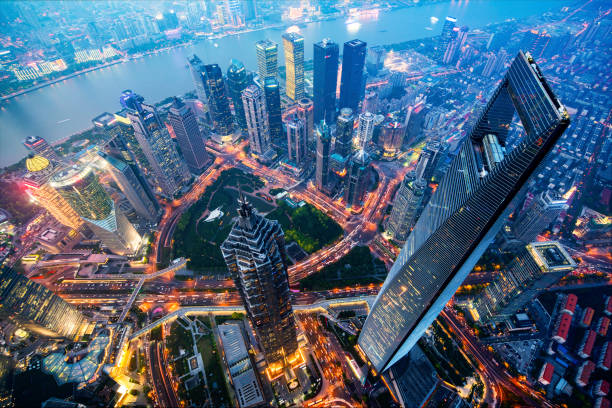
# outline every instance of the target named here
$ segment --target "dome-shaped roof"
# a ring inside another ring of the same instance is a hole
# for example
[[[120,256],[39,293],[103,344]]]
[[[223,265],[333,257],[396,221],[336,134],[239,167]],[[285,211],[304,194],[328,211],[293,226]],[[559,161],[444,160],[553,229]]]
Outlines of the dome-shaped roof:
[[[49,167],[50,163],[49,160],[39,155],[34,155],[26,159],[26,167],[28,171],[32,172],[36,172],[41,171]]]

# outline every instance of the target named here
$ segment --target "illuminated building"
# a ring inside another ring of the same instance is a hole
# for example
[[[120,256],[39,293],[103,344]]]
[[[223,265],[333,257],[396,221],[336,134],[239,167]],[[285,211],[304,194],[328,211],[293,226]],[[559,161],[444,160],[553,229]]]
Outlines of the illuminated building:
[[[339,108],[351,108],[354,112],[358,112],[359,104],[364,92],[364,68],[367,44],[361,40],[355,39],[344,43],[343,53],[339,104]]]
[[[207,98],[203,80],[202,74],[204,70],[204,64],[198,56],[195,54],[188,58],[188,63],[192,77],[196,90],[196,94],[199,100],[203,102],[203,103],[207,103]]]
[[[316,131],[317,138],[316,157],[315,182],[316,186],[319,191],[324,191],[329,181],[329,167],[331,143],[330,129],[324,120],[318,124]]]
[[[402,146],[406,132],[406,128],[403,122],[398,121],[393,115],[387,117],[381,126],[380,132],[378,136],[378,147],[381,149],[383,157],[388,160],[393,159],[398,155]]]
[[[569,208],[567,201],[552,191],[548,190],[537,195],[535,199],[531,202],[529,206],[522,211],[517,218],[512,228],[514,234],[516,238],[524,242],[532,241],[559,216],[561,212]]]
[[[211,160],[206,150],[204,137],[200,129],[194,112],[190,109],[178,98],[174,97],[168,112],[167,120],[173,131],[184,159],[190,171],[195,174],[201,174],[210,164]]]
[[[123,107],[127,109],[127,115],[134,130],[135,137],[148,163],[154,179],[159,190],[168,197],[172,197],[179,192],[182,187],[189,182],[191,176],[185,163],[179,155],[166,127],[162,122],[157,111],[154,106],[143,103],[143,98],[129,90],[122,92],[120,100]]]
[[[391,213],[387,221],[385,231],[394,241],[403,243],[406,239],[418,217],[418,211],[422,204],[427,185],[424,179],[417,176],[415,172],[411,172],[403,180],[397,192],[393,202]]]
[[[370,112],[364,112],[359,115],[359,121],[357,131],[358,149],[364,149],[367,145],[372,139],[373,134],[374,130],[374,123],[375,115]]]
[[[346,157],[350,156],[352,149],[352,141],[354,125],[354,118],[352,109],[348,108],[342,108],[336,122],[336,132],[334,149],[334,153]]]
[[[75,230],[82,226],[83,222],[79,216],[59,193],[48,184],[49,179],[58,169],[47,159],[41,156],[31,156],[26,159],[26,167],[28,171],[23,178],[23,183],[26,189],[26,193],[39,205],[44,208],[59,222]]]
[[[345,183],[344,198],[347,207],[355,207],[360,206],[363,202],[367,191],[370,173],[370,156],[362,149],[355,153],[349,162],[348,175]]]
[[[444,55],[449,45],[457,35],[457,32],[455,31],[457,19],[452,17],[446,17],[445,21],[443,25],[441,34],[438,41],[437,52],[437,59],[441,61],[444,57]]]
[[[291,114],[284,118],[284,122],[286,130],[287,136],[288,160],[297,166],[301,166],[307,158],[307,147],[306,126],[305,122],[300,119],[297,114]]]
[[[299,34],[294,32],[282,34],[285,59],[286,77],[286,82],[285,86],[286,90],[286,94],[291,100],[296,101],[304,97],[304,37]]]
[[[74,307],[45,287],[31,280],[12,269],[4,268],[0,273],[0,315],[4,319],[12,321],[18,325],[39,335],[56,338],[66,338],[72,340],[77,340],[83,335],[91,331],[93,324]]]
[[[403,408],[421,408],[426,406],[427,402],[441,381],[438,377],[436,370],[420,347],[416,346],[411,350],[409,354],[390,370],[390,387],[392,387],[399,402]]]
[[[234,131],[234,121],[231,112],[221,69],[217,64],[204,65],[204,82],[209,104],[209,108],[213,124],[213,128],[216,138],[212,136],[218,143],[233,142],[235,138],[233,135]]]
[[[272,142],[278,144],[280,143],[283,135],[282,122],[280,95],[280,88],[276,78],[271,77],[264,80],[264,90],[266,101],[266,107],[268,116],[268,120],[270,132],[270,137]]]
[[[60,159],[56,152],[53,149],[44,138],[36,136],[28,136],[23,142],[24,146],[36,154],[40,156],[44,157],[49,160],[55,161],[59,161]]]
[[[485,323],[493,321],[502,321],[509,318],[541,292],[575,269],[576,264],[561,244],[555,241],[549,242],[534,242],[520,249],[514,259],[505,270],[500,271],[493,281],[489,284],[473,303],[474,318]]]
[[[305,129],[306,140],[308,146],[313,146],[315,142],[314,137],[314,112],[313,101],[308,98],[301,98],[297,104],[297,114],[299,118],[303,121]]]
[[[50,181],[50,186],[54,188],[86,223],[103,245],[118,255],[132,254],[137,250],[141,241],[141,237],[127,219],[116,206],[113,200],[103,188],[91,167],[80,167],[76,165],[54,174]]]
[[[336,92],[338,76],[339,54],[339,45],[329,39],[326,39],[314,44],[313,65],[313,91],[314,113],[314,122],[319,123],[322,119],[331,124],[335,118],[336,110]]]
[[[276,78],[277,74],[277,68],[278,48],[277,44],[267,39],[256,42],[255,46],[256,50],[257,64],[260,81],[265,82],[266,79],[271,78]]]
[[[442,64],[451,64],[455,62],[459,54],[467,39],[468,33],[469,30],[467,26],[464,26],[460,29],[454,28],[453,33],[454,38],[449,42],[444,52],[442,60]]]
[[[570,123],[569,116],[546,82],[531,56],[520,52],[478,119],[407,240],[389,273],[376,299],[358,340],[359,345],[377,371],[384,373],[409,352],[447,303],[480,258],[506,220],[509,212],[509,204]],[[516,111],[527,133],[513,150],[507,154],[504,160],[487,173],[483,171],[482,140],[485,134],[494,133],[504,147],[506,134]]]
[[[290,301],[284,235],[279,223],[274,220],[269,220],[258,214],[242,196],[239,203],[239,216],[228,237],[221,246],[223,257],[243,301],[249,319],[254,329],[266,360],[269,366],[284,366],[286,360],[298,350],[295,319]]]
[[[247,127],[244,110],[241,97],[242,93],[249,84],[247,72],[242,62],[232,59],[227,71],[227,79],[229,95],[233,102],[236,120],[239,127],[246,133]]]
[[[251,153],[266,162],[270,161],[274,154],[271,148],[269,126],[264,93],[261,88],[255,85],[249,85],[242,94],[242,104],[244,109],[248,131],[248,137]]]

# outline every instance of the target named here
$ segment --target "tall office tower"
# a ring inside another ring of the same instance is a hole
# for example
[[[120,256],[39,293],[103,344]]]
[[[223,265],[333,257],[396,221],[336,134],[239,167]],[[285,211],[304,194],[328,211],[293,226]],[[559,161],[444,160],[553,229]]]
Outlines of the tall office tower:
[[[277,79],[273,77],[265,78],[264,85],[264,89],[270,134],[271,141],[275,144],[280,144],[283,136],[280,94],[280,88]]]
[[[241,196],[238,209],[239,216],[228,237],[221,246],[223,257],[242,299],[249,318],[262,348],[268,365],[284,365],[285,360],[297,352],[298,347],[294,314],[290,303],[284,234],[278,222],[274,220],[269,220],[258,214],[246,200]]]
[[[246,133],[247,127],[242,99],[242,93],[249,84],[247,72],[242,62],[232,59],[229,67],[227,71],[227,78],[229,95],[233,102],[236,120],[239,127]]]
[[[79,310],[45,287],[9,268],[3,268],[0,272],[0,316],[7,321],[12,321],[28,330],[43,336],[76,340],[93,329],[93,325]]]
[[[143,184],[141,179],[138,178],[131,166],[122,160],[102,152],[97,153],[103,159],[104,167],[111,175],[113,179],[125,196],[138,215],[152,222],[157,220],[159,212],[159,206],[157,202],[153,200],[147,193],[146,188]]]
[[[225,0],[225,6],[227,13],[228,18],[226,22],[227,23],[235,27],[238,27],[244,25],[244,18],[242,14],[241,4],[239,0]]]
[[[329,124],[333,123],[336,112],[336,94],[339,58],[339,45],[329,39],[326,39],[314,44],[313,65],[313,86],[314,120],[316,124],[324,120]]]
[[[395,196],[391,213],[386,224],[386,232],[394,241],[403,243],[406,239],[418,217],[418,211],[422,204],[427,185],[424,179],[417,176],[415,172],[411,172],[403,180]]]
[[[436,370],[422,350],[419,346],[415,346],[410,353],[394,366],[389,372],[390,382],[389,386],[393,387],[394,393],[397,397],[400,404],[403,408],[421,408],[428,407],[427,401],[432,395],[440,382]],[[449,405],[455,408],[461,408],[455,405]]]
[[[277,44],[267,39],[256,42],[255,46],[256,50],[257,64],[259,77],[262,82],[269,78],[277,78],[277,69],[278,48]]]
[[[543,232],[560,214],[563,211],[569,208],[567,201],[553,191],[547,190],[537,195],[535,199],[531,201],[530,205],[522,211],[517,218],[513,225],[512,230],[516,238],[526,243],[535,240],[539,234]]]
[[[493,281],[484,290],[474,302],[470,310],[474,319],[486,323],[493,321],[502,321],[509,318],[541,292],[551,286],[570,272],[575,269],[576,263],[559,242],[552,241],[548,242],[534,242],[523,247],[505,270],[500,271]]]
[[[373,134],[374,130],[374,121],[375,115],[370,112],[364,112],[359,115],[359,121],[357,130],[358,148],[363,150],[372,139]]]
[[[316,129],[317,138],[316,159],[316,170],[315,177],[317,190],[324,191],[328,183],[329,173],[329,162],[331,146],[331,139],[330,130],[325,120],[321,120]]]
[[[54,161],[60,161],[60,158],[54,150],[48,143],[44,138],[36,136],[28,136],[23,142],[24,146],[36,154],[46,158],[46,159]]]
[[[247,21],[256,20],[258,16],[258,13],[256,0],[246,0],[242,1],[243,14],[245,17],[245,21]]]
[[[403,143],[406,132],[405,122],[398,121],[394,116],[388,116],[383,123],[378,136],[378,147],[381,149],[383,158],[389,160],[394,159],[400,151]]]
[[[414,228],[389,273],[380,291],[361,332],[358,343],[376,370],[384,373],[409,352],[446,304],[481,256],[506,220],[510,203],[535,169],[554,145],[569,124],[569,117],[565,109],[557,99],[530,55],[519,52],[471,131]],[[494,133],[503,144],[515,111],[523,124],[526,134],[512,151],[502,161],[486,174],[482,157],[482,141],[485,134]]]
[[[439,38],[436,53],[437,59],[441,61],[443,58],[448,46],[456,36],[456,31],[455,31],[457,19],[452,17],[446,17],[445,21],[443,25],[441,34]]]
[[[267,156],[271,155],[271,147],[268,117],[264,92],[257,85],[249,85],[242,94],[242,102],[246,116],[246,120],[248,129],[248,136],[251,153],[257,157],[261,157],[264,161],[268,161]]]
[[[283,34],[283,45],[285,58],[286,78],[286,94],[291,100],[296,101],[304,97],[304,37],[297,33],[292,32]]]
[[[308,98],[302,98],[298,101],[297,110],[297,115],[304,123],[306,138],[308,146],[314,146],[315,142],[314,137],[314,110],[313,101]]]
[[[348,108],[342,108],[336,122],[336,134],[335,139],[334,152],[346,158],[351,155],[352,149],[352,139],[354,127],[354,118],[352,109]]]
[[[351,108],[354,112],[358,112],[359,105],[364,89],[364,68],[367,44],[361,40],[355,39],[344,43],[343,51],[339,106],[340,109],[345,108]]]
[[[193,111],[189,108],[178,98],[174,97],[173,101],[168,113],[167,119],[174,133],[184,159],[190,171],[195,174],[201,174],[209,165],[211,161],[205,147],[204,137],[200,129]]]
[[[371,161],[369,156],[363,149],[356,152],[350,160],[347,179],[345,184],[344,197],[347,207],[355,207],[359,206],[363,203],[368,186],[369,179],[370,165]]]
[[[199,100],[205,104],[208,104],[207,97],[204,82],[203,76],[204,68],[204,64],[201,60],[197,55],[193,54],[192,56],[188,57],[188,63],[194,84],[195,84],[196,94]]]
[[[144,103],[142,97],[127,89],[122,94],[120,99],[122,106],[128,110],[127,114],[134,129],[134,134],[142,151],[148,162],[159,191],[169,197],[174,196],[190,179],[189,171],[185,163],[179,155],[166,127],[162,122],[155,107]]]
[[[226,93],[225,86],[221,69],[217,64],[204,65],[204,82],[206,93],[209,99],[209,107],[213,124],[214,131],[220,141],[231,141],[234,130],[234,123]]]
[[[77,213],[70,206],[56,190],[49,186],[48,182],[51,177],[58,169],[57,167],[44,157],[35,155],[37,156],[31,156],[26,159],[26,167],[28,171],[23,178],[26,193],[39,205],[44,208],[59,222],[75,230],[82,226],[83,222]]]
[[[133,254],[141,244],[141,237],[131,224],[116,206],[112,199],[100,184],[91,166],[81,167],[75,165],[69,168],[64,169],[53,175],[50,181],[50,186],[56,190],[68,203],[100,240],[104,246],[113,252],[120,255]]]
[[[287,136],[288,160],[297,166],[301,166],[307,158],[306,124],[295,113],[287,116],[284,120]]]

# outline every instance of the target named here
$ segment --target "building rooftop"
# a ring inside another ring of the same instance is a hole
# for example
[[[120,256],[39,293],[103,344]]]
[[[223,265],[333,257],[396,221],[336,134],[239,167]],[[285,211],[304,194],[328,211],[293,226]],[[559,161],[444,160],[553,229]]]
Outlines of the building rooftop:
[[[239,324],[223,324],[219,326],[219,334],[221,338],[228,365],[230,366],[248,356],[247,350],[241,331]]]
[[[572,271],[576,266],[576,264],[572,258],[559,242],[553,241],[549,241],[547,242],[534,242],[528,245],[527,249],[535,261],[544,272]]]
[[[36,172],[41,171],[49,167],[50,163],[49,160],[39,155],[34,155],[26,158],[26,167],[28,171],[32,172]]]

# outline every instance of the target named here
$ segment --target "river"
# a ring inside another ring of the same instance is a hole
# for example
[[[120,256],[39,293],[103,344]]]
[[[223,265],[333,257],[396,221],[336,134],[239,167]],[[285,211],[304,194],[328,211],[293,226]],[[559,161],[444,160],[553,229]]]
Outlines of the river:
[[[39,135],[52,142],[90,127],[92,118],[106,111],[113,112],[120,108],[118,98],[123,89],[131,89],[144,96],[147,101],[156,102],[172,95],[182,94],[194,88],[186,62],[186,57],[196,52],[205,63],[218,63],[224,71],[232,58],[240,59],[249,70],[256,70],[255,42],[268,37],[279,44],[279,64],[283,66],[281,39],[284,29],[266,29],[215,40],[204,40],[189,46],[173,49],[90,72],[19,96],[0,104],[0,166],[10,165],[25,156],[27,152],[21,141],[30,135]],[[465,0],[432,4],[381,12],[378,19],[349,24],[343,19],[331,20],[300,25],[300,32],[305,38],[305,59],[312,59],[312,44],[327,36],[340,44],[353,38],[359,38],[371,45],[389,44],[438,35],[446,16],[456,17],[459,24],[475,28],[513,18],[520,19],[553,11],[558,11],[572,2],[563,0]],[[439,19],[435,24],[433,17]]]

